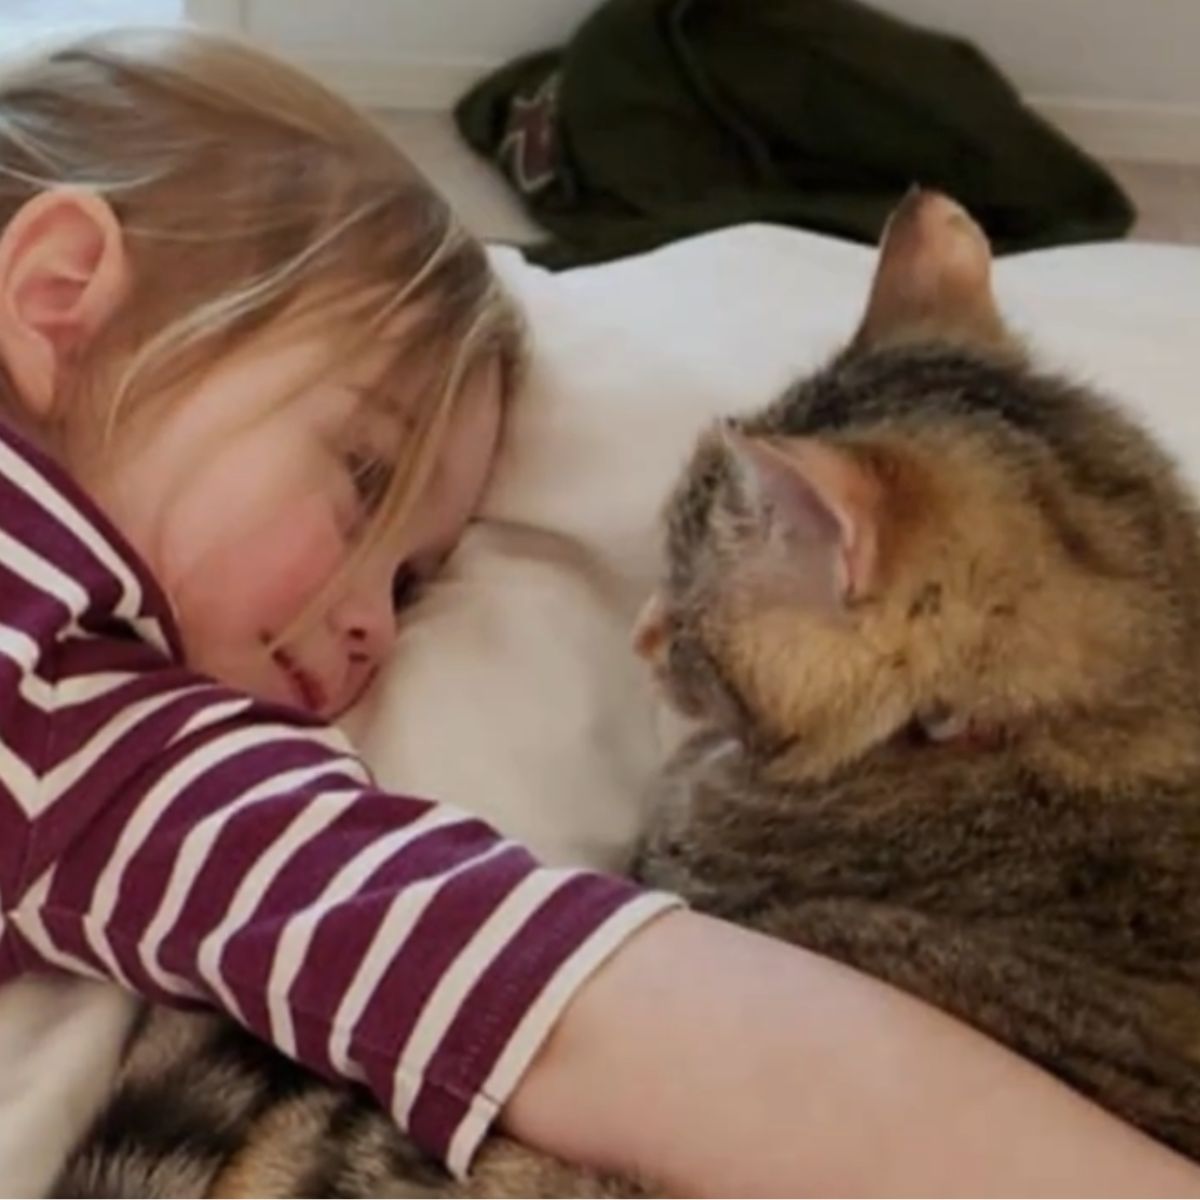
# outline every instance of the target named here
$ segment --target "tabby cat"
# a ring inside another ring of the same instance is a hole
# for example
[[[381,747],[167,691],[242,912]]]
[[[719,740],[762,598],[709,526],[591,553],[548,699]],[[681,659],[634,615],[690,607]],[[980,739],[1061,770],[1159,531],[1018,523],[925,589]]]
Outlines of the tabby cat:
[[[893,214],[862,325],[846,350],[759,415],[714,430],[701,440],[667,511],[667,576],[636,633],[674,702],[706,726],[669,768],[638,870],[648,882],[680,892],[697,907],[842,960],[960,1016],[1192,1158],[1200,1158],[1200,525],[1196,508],[1166,457],[1129,421],[1091,392],[1033,369],[999,317],[990,288],[990,254],[982,232],[948,199],[916,192]]]
[[[837,957],[954,1012],[1190,1156],[1200,1158],[1200,523],[1169,462],[1141,432],[1092,393],[1032,369],[995,310],[986,239],[961,209],[937,194],[913,193],[892,216],[864,320],[847,349],[760,414],[705,433],[666,510],[666,575],[634,638],[673,702],[700,725],[664,772],[636,870],[647,883],[676,890],[697,907]],[[216,1016],[154,1011],[132,1044],[116,1094],[58,1183],[59,1195],[593,1196],[632,1194],[631,1184],[574,1170],[497,1137],[487,1144],[469,1185],[457,1186],[395,1130],[365,1094],[323,1083]]]

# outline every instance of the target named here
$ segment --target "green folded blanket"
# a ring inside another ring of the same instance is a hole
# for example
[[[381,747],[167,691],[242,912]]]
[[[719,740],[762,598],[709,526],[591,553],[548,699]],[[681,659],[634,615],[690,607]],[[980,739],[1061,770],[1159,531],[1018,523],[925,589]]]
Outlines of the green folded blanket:
[[[913,182],[949,192],[976,214],[1000,252],[1122,236],[1133,221],[1132,204],[1105,170],[1023,105],[1012,86],[971,43],[909,25],[852,0],[608,0],[562,49],[527,56],[483,80],[458,105],[455,118],[467,142],[501,166],[551,240],[533,248],[530,256],[555,268],[610,259],[702,231],[748,221],[770,221],[874,243],[891,208]]]

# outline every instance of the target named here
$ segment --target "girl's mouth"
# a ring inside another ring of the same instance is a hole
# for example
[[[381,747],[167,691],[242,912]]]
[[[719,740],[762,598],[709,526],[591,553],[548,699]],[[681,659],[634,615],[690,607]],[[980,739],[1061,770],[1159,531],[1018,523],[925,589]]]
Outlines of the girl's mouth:
[[[324,709],[327,699],[323,688],[318,680],[308,672],[285,650],[279,649],[272,652],[272,658],[287,678],[302,708],[313,713],[319,713]]]

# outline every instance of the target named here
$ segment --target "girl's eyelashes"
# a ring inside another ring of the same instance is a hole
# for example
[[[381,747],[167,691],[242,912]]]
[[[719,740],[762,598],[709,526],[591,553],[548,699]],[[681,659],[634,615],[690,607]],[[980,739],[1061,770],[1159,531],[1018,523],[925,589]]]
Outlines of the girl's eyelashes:
[[[355,450],[344,451],[343,459],[354,486],[355,492],[364,514],[369,514],[375,511],[382,500],[390,480],[390,468],[380,457]]]
[[[415,567],[408,563],[403,563],[395,572],[392,583],[392,598],[393,610],[398,613],[412,605],[419,598],[423,583],[422,577]]]

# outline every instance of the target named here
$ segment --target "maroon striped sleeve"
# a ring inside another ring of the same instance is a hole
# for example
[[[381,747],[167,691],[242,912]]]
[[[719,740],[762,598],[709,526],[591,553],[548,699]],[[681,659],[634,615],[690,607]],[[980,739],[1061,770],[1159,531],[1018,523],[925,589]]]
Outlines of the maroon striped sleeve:
[[[568,1001],[592,970],[634,930],[675,901],[603,875],[546,868],[477,818],[431,801],[381,792],[340,734],[297,712],[257,703],[183,669],[178,636],[163,594],[102,514],[52,464],[0,428],[0,535],[11,552],[0,570],[0,977],[37,965],[111,976],[154,1000],[207,1000],[318,1071],[365,1082],[422,1144],[460,1172]]]

